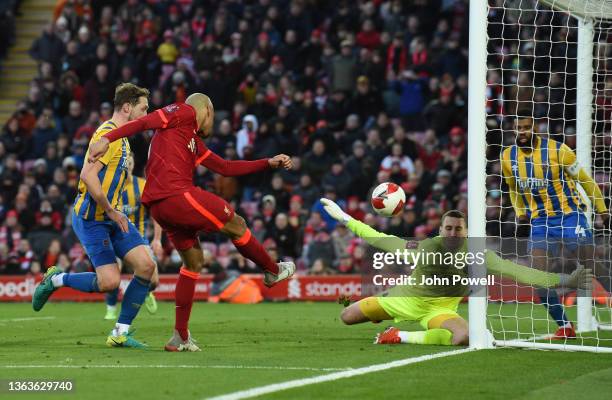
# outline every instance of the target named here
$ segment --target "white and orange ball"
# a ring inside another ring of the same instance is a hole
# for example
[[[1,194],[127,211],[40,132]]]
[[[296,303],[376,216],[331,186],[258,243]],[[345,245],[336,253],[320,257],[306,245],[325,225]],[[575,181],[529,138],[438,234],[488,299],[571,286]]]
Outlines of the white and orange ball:
[[[372,192],[371,203],[374,210],[377,214],[387,217],[391,217],[400,214],[404,207],[406,199],[405,193],[401,187],[394,183],[386,182],[377,186]]]

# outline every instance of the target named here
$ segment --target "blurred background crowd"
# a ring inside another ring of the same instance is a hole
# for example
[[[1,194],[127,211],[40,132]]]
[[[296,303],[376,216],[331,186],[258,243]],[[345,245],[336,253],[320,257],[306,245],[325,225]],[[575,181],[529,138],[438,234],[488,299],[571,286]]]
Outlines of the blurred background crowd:
[[[392,235],[423,238],[437,234],[442,213],[452,207],[467,212],[467,119],[468,5],[466,0],[250,0],[137,0],[115,1],[58,0],[53,19],[33,43],[29,54],[39,62],[39,72],[0,135],[0,273],[35,273],[55,264],[73,272],[90,269],[89,261],[71,229],[69,216],[88,141],[98,125],[112,115],[114,87],[120,82],[131,82],[151,89],[150,110],[181,100],[196,90],[210,95],[216,110],[214,136],[206,142],[213,151],[228,159],[253,159],[285,153],[293,157],[293,170],[232,178],[220,177],[199,166],[194,182],[230,201],[273,257],[297,260],[301,273],[320,274],[353,273],[366,261],[363,243],[325,214],[318,200],[321,196],[336,200],[350,215]],[[371,189],[385,180],[399,183],[408,197],[403,215],[388,220],[374,215],[368,202]],[[243,272],[258,271],[242,259],[221,235],[201,235],[212,269],[227,268]],[[491,68],[488,95],[490,140],[501,143],[503,76]],[[502,199],[499,181],[490,180],[487,200],[491,206],[489,234],[514,233],[513,215],[508,211],[499,219]],[[136,162],[135,174],[142,177],[151,131],[130,139]],[[160,272],[175,272],[181,263],[177,253],[164,237],[165,256],[159,260]],[[506,62],[505,69],[519,68]],[[531,50],[516,47],[516,53]],[[8,22],[1,29],[12,29]]]

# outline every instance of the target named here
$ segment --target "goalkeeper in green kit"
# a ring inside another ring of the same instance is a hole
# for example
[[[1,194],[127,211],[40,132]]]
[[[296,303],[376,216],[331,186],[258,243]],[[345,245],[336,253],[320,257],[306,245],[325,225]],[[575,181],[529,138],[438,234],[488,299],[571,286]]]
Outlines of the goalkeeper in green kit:
[[[468,345],[468,322],[457,313],[458,304],[469,292],[469,286],[461,283],[446,285],[420,284],[424,281],[431,281],[433,277],[452,282],[454,276],[468,277],[467,268],[462,268],[440,261],[442,257],[421,257],[415,264],[411,277],[413,284],[397,286],[378,296],[365,298],[345,308],[341,315],[342,322],[349,325],[367,322],[379,322],[383,320],[406,321],[418,321],[425,331],[407,332],[391,327],[376,336],[375,344],[397,344],[401,343],[447,345]],[[465,216],[460,211],[454,210],[448,211],[442,216],[439,236],[421,241],[416,249],[407,249],[409,242],[400,238],[379,232],[346,214],[336,203],[327,199],[320,199],[327,213],[339,222],[344,224],[356,235],[375,248],[391,253],[399,251],[426,254],[456,255],[467,252],[467,229]],[[485,250],[483,260],[488,272],[492,274],[534,286],[548,288],[556,287],[587,288],[593,277],[591,270],[580,267],[570,275],[564,274],[548,273],[517,264],[501,258],[494,252]]]

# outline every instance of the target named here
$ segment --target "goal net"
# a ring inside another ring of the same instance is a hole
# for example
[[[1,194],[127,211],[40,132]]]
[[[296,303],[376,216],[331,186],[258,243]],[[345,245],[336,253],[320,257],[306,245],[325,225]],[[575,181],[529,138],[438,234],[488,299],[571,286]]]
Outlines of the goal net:
[[[470,236],[486,236],[488,246],[504,258],[547,272],[568,275],[581,266],[593,269],[596,276],[589,288],[576,290],[568,285],[555,288],[544,288],[503,277],[490,287],[485,300],[470,299],[470,325],[473,321],[477,328],[470,328],[470,340],[484,348],[486,343],[502,346],[612,352],[611,311],[610,228],[601,215],[602,204],[609,208],[612,173],[612,19],[612,1],[578,0],[476,0],[470,2],[470,63],[470,87],[469,121],[470,141],[486,141],[486,145],[470,144]],[[579,173],[572,159],[574,153],[578,164],[593,179],[595,185]],[[473,155],[484,148],[486,160],[473,160]],[[482,38],[475,36],[480,25]],[[572,329],[576,331],[576,338],[571,338]],[[485,337],[484,329],[493,334]]]

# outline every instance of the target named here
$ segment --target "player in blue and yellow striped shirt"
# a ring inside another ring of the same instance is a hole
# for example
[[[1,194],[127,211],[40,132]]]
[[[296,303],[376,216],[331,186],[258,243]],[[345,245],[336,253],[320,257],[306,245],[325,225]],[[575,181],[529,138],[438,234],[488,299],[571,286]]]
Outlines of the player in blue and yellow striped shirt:
[[[118,288],[120,281],[120,273],[116,259],[121,258],[134,269],[134,276],[125,291],[123,305],[117,323],[107,339],[107,345],[118,347],[146,347],[132,337],[129,329],[152,285],[152,280],[157,278],[156,264],[149,252],[142,237],[132,222],[118,209],[128,174],[127,167],[130,150],[127,138],[111,143],[107,152],[95,163],[86,162],[81,171],[80,180],[72,214],[72,227],[95,267],[95,272],[65,273],[56,267],[49,268],[40,285],[36,289],[32,300],[34,311],[40,311],[54,291],[63,285],[84,292],[107,292]],[[110,131],[140,117],[145,115],[148,109],[148,90],[129,83],[123,83],[116,88],[114,100],[115,108],[111,119],[103,123],[96,131],[90,141],[90,147]]]
[[[517,111],[515,144],[505,149],[501,158],[502,172],[509,189],[510,198],[519,222],[523,226],[531,224],[529,246],[535,267],[542,270],[546,268],[548,251],[558,252],[560,240],[565,247],[583,254],[581,260],[594,260],[584,253],[591,249],[592,233],[590,225],[584,213],[586,206],[585,200],[578,189],[578,184],[582,187],[596,210],[607,221],[607,210],[601,191],[588,172],[577,163],[575,153],[565,144],[534,133],[534,124],[530,109],[522,108]],[[560,327],[555,336],[560,338],[575,337],[573,326],[567,319],[555,291],[540,290],[538,293],[542,302]]]
[[[141,202],[141,195],[144,189],[146,182],[144,178],[133,176],[134,162],[133,153],[129,153],[127,160],[127,176],[125,182],[124,189],[120,197],[119,208],[129,219],[134,225],[142,237],[145,243],[149,246],[148,233],[149,220],[153,222],[154,230],[154,236],[151,245],[151,254],[154,249],[156,255],[161,249],[161,239],[162,229],[149,215],[148,209]],[[109,320],[113,320],[117,318],[117,314],[116,305],[118,300],[119,288],[106,293],[106,313],[104,319]],[[146,299],[144,304],[148,312],[152,314],[156,313],[157,309],[157,303],[152,290]]]

